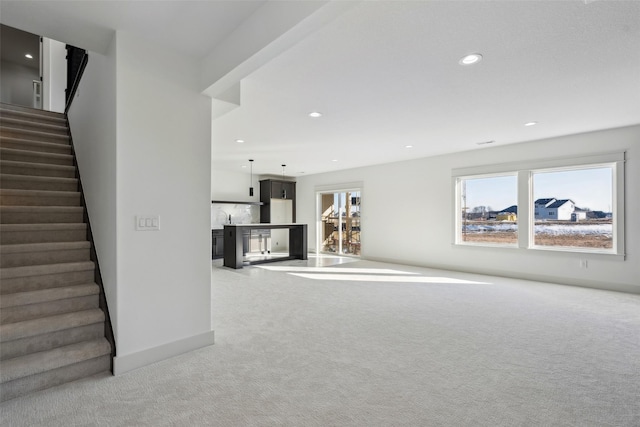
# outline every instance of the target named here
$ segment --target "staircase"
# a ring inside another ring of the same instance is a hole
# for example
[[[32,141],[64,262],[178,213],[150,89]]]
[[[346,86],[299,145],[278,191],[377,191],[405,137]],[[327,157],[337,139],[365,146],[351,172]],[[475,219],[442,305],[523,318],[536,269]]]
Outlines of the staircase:
[[[95,282],[95,265],[90,259],[91,245],[89,241],[67,122],[63,114],[4,104],[0,104],[0,402],[101,372],[109,371],[111,363],[111,345],[105,338],[105,314],[99,307],[100,288]]]

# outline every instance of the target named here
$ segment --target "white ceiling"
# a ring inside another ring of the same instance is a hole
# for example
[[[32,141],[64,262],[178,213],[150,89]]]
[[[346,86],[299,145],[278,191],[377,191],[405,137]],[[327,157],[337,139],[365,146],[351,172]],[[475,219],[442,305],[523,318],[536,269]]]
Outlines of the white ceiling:
[[[288,175],[301,175],[429,156],[640,123],[640,2],[580,1],[412,1],[363,1],[242,81],[242,106],[214,121],[213,168],[236,170],[253,157],[257,173],[278,173],[285,162]],[[479,51],[485,59],[477,65],[464,67],[457,62],[463,55]],[[321,119],[310,119],[306,113],[317,109],[325,114]],[[475,143],[495,140],[495,144],[479,146]],[[524,127],[528,121],[539,121],[537,126]],[[243,144],[234,143],[237,138],[247,141]]]
[[[0,25],[0,57],[2,61],[6,61],[26,67],[35,69],[39,73],[39,66],[40,62],[39,58],[40,40],[37,35],[29,33],[10,27],[4,25]],[[26,53],[32,55],[31,60],[25,57]]]
[[[461,151],[640,123],[640,2],[636,1],[360,1],[268,62],[241,80],[241,105],[213,122],[213,169],[239,171],[253,157],[255,174],[281,174],[281,163],[287,164],[287,175],[301,175]],[[116,29],[130,31],[201,60],[230,38],[241,39],[242,24],[270,1],[22,1],[1,0],[0,22],[98,52],[105,52]],[[475,51],[483,54],[483,62],[466,68],[457,64],[461,56]],[[324,112],[323,118],[311,119],[306,114],[314,109]],[[494,144],[480,146],[475,143],[494,139]],[[537,126],[525,127],[527,121],[539,121]],[[265,29],[273,24],[265,19]],[[245,144],[234,143],[241,137]]]

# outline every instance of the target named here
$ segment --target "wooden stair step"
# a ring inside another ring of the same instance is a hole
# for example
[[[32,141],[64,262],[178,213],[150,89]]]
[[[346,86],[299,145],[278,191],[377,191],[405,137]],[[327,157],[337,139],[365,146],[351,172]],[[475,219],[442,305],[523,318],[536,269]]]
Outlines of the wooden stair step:
[[[35,141],[26,139],[13,138],[7,137],[0,137],[0,147],[5,148],[15,149],[38,152],[44,152],[60,154],[72,154],[72,149],[71,145]]]
[[[84,208],[80,206],[0,206],[0,224],[24,224],[47,223],[83,223]]]
[[[33,392],[109,370],[110,366],[110,344],[103,338],[74,344],[7,360],[3,362],[0,374],[0,382],[2,386],[1,400],[4,401]]]
[[[0,160],[0,170],[6,174],[13,174],[37,176],[65,177],[70,178],[76,177],[76,168],[73,166],[68,166],[49,164],[25,162],[18,161]]]

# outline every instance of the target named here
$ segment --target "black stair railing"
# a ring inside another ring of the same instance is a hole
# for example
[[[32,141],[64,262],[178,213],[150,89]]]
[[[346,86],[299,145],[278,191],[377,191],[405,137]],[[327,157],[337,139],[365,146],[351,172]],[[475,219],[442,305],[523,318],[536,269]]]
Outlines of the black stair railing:
[[[87,51],[70,45],[66,45],[67,53],[67,87],[65,91],[66,102],[65,105],[65,113],[67,113],[71,105],[73,99],[78,87],[88,61],[88,56]]]

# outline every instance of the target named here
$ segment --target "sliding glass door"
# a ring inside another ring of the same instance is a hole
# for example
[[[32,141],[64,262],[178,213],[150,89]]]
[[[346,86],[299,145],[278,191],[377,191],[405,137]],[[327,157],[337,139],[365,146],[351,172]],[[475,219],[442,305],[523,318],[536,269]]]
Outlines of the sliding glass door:
[[[320,241],[319,250],[323,253],[329,253],[358,256],[361,254],[361,193],[358,189],[353,191],[329,192],[319,194],[320,202]]]

